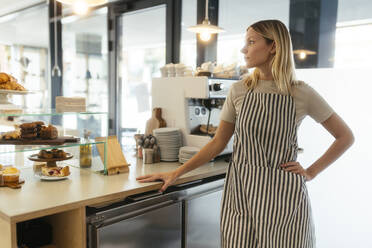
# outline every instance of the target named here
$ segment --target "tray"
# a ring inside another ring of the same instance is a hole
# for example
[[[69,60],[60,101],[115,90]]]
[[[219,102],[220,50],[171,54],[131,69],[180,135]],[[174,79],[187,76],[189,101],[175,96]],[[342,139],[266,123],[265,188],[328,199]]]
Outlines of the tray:
[[[71,136],[61,136],[55,139],[22,139],[10,140],[0,139],[0,145],[61,145],[67,142],[71,142],[75,143],[80,141],[80,138]]]
[[[49,167],[54,167],[58,166],[56,164],[57,161],[62,161],[70,159],[74,156],[69,153],[66,153],[66,158],[49,158],[51,159],[44,158],[40,158],[39,159],[38,154],[33,154],[29,156],[28,157],[29,160],[33,161],[42,162],[46,162],[48,168]]]

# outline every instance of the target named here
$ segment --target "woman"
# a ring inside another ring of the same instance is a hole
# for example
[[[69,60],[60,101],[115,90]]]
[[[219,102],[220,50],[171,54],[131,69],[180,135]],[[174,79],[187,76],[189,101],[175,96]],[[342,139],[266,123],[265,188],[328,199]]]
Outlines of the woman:
[[[253,24],[247,29],[245,44],[242,50],[248,68],[256,67],[252,74],[232,86],[221,113],[221,120],[216,135],[203,149],[184,165],[172,172],[138,177],[139,182],[149,182],[159,179],[165,181],[160,191],[163,191],[181,175],[204,164],[220,153],[234,133],[234,148],[231,162],[227,172],[222,203],[221,222],[221,247],[271,247],[284,248],[315,247],[315,238],[310,205],[305,182],[310,181],[339,157],[350,147],[354,139],[350,129],[317,92],[305,83],[295,79],[291,42],[289,32],[283,23],[277,20],[264,20]],[[307,114],[319,123],[335,137],[335,141],[321,157],[306,169],[297,160],[297,128]]]

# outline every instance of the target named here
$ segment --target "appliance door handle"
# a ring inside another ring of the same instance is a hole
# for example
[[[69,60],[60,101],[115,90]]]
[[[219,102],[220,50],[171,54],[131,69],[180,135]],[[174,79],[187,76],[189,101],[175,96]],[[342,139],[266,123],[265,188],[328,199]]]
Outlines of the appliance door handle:
[[[131,196],[128,196],[128,200],[129,199],[135,202],[142,200],[143,200],[157,196],[164,194],[160,192],[156,192],[154,193],[148,194],[135,197]]]
[[[117,216],[105,220],[101,223],[100,227],[116,223],[142,214],[158,209],[164,207],[168,206],[176,202],[176,200],[169,200],[159,203],[146,207],[136,210]]]
[[[171,186],[173,187],[179,187],[177,188],[181,187],[188,186],[200,183],[204,180],[201,179],[193,181],[180,184],[176,185]]]

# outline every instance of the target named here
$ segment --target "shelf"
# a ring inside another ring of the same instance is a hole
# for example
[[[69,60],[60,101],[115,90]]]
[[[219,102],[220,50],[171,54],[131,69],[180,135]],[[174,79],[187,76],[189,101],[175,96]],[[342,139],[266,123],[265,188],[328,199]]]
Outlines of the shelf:
[[[88,141],[83,141],[71,143],[67,143],[60,145],[0,145],[0,155],[2,154],[6,154],[20,152],[34,151],[45,150],[62,148],[73,147],[84,145],[90,145],[88,144],[95,145],[99,144],[103,144],[107,143],[103,141],[87,140]]]
[[[74,115],[106,115],[109,113],[105,112],[94,111],[88,112],[90,111],[82,112],[58,112],[54,109],[44,110],[29,110],[25,109],[24,111],[23,109],[23,113],[0,113],[0,117],[15,116],[55,116]]]

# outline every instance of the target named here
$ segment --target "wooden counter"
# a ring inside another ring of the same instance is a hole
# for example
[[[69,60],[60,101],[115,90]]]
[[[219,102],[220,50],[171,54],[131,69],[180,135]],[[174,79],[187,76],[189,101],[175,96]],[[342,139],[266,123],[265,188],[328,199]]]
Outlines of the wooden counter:
[[[59,235],[54,235],[54,243],[59,247],[86,247],[85,212],[85,206],[121,200],[130,195],[158,189],[162,186],[162,182],[142,183],[138,183],[135,178],[142,175],[171,171],[177,168],[181,164],[177,163],[172,163],[142,164],[142,160],[138,160],[127,158],[131,164],[129,173],[110,176],[105,176],[92,172],[88,169],[82,169],[71,167],[71,174],[68,179],[59,181],[42,181],[34,176],[33,169],[29,168],[21,169],[21,175],[26,181],[21,189],[0,188],[0,241],[1,247],[16,247],[16,223],[23,221],[46,216],[45,219],[53,225],[53,232]],[[223,161],[219,161],[206,164],[184,175],[175,182],[179,184],[226,173],[227,163]],[[64,239],[58,240],[62,231],[67,232],[64,236]]]

